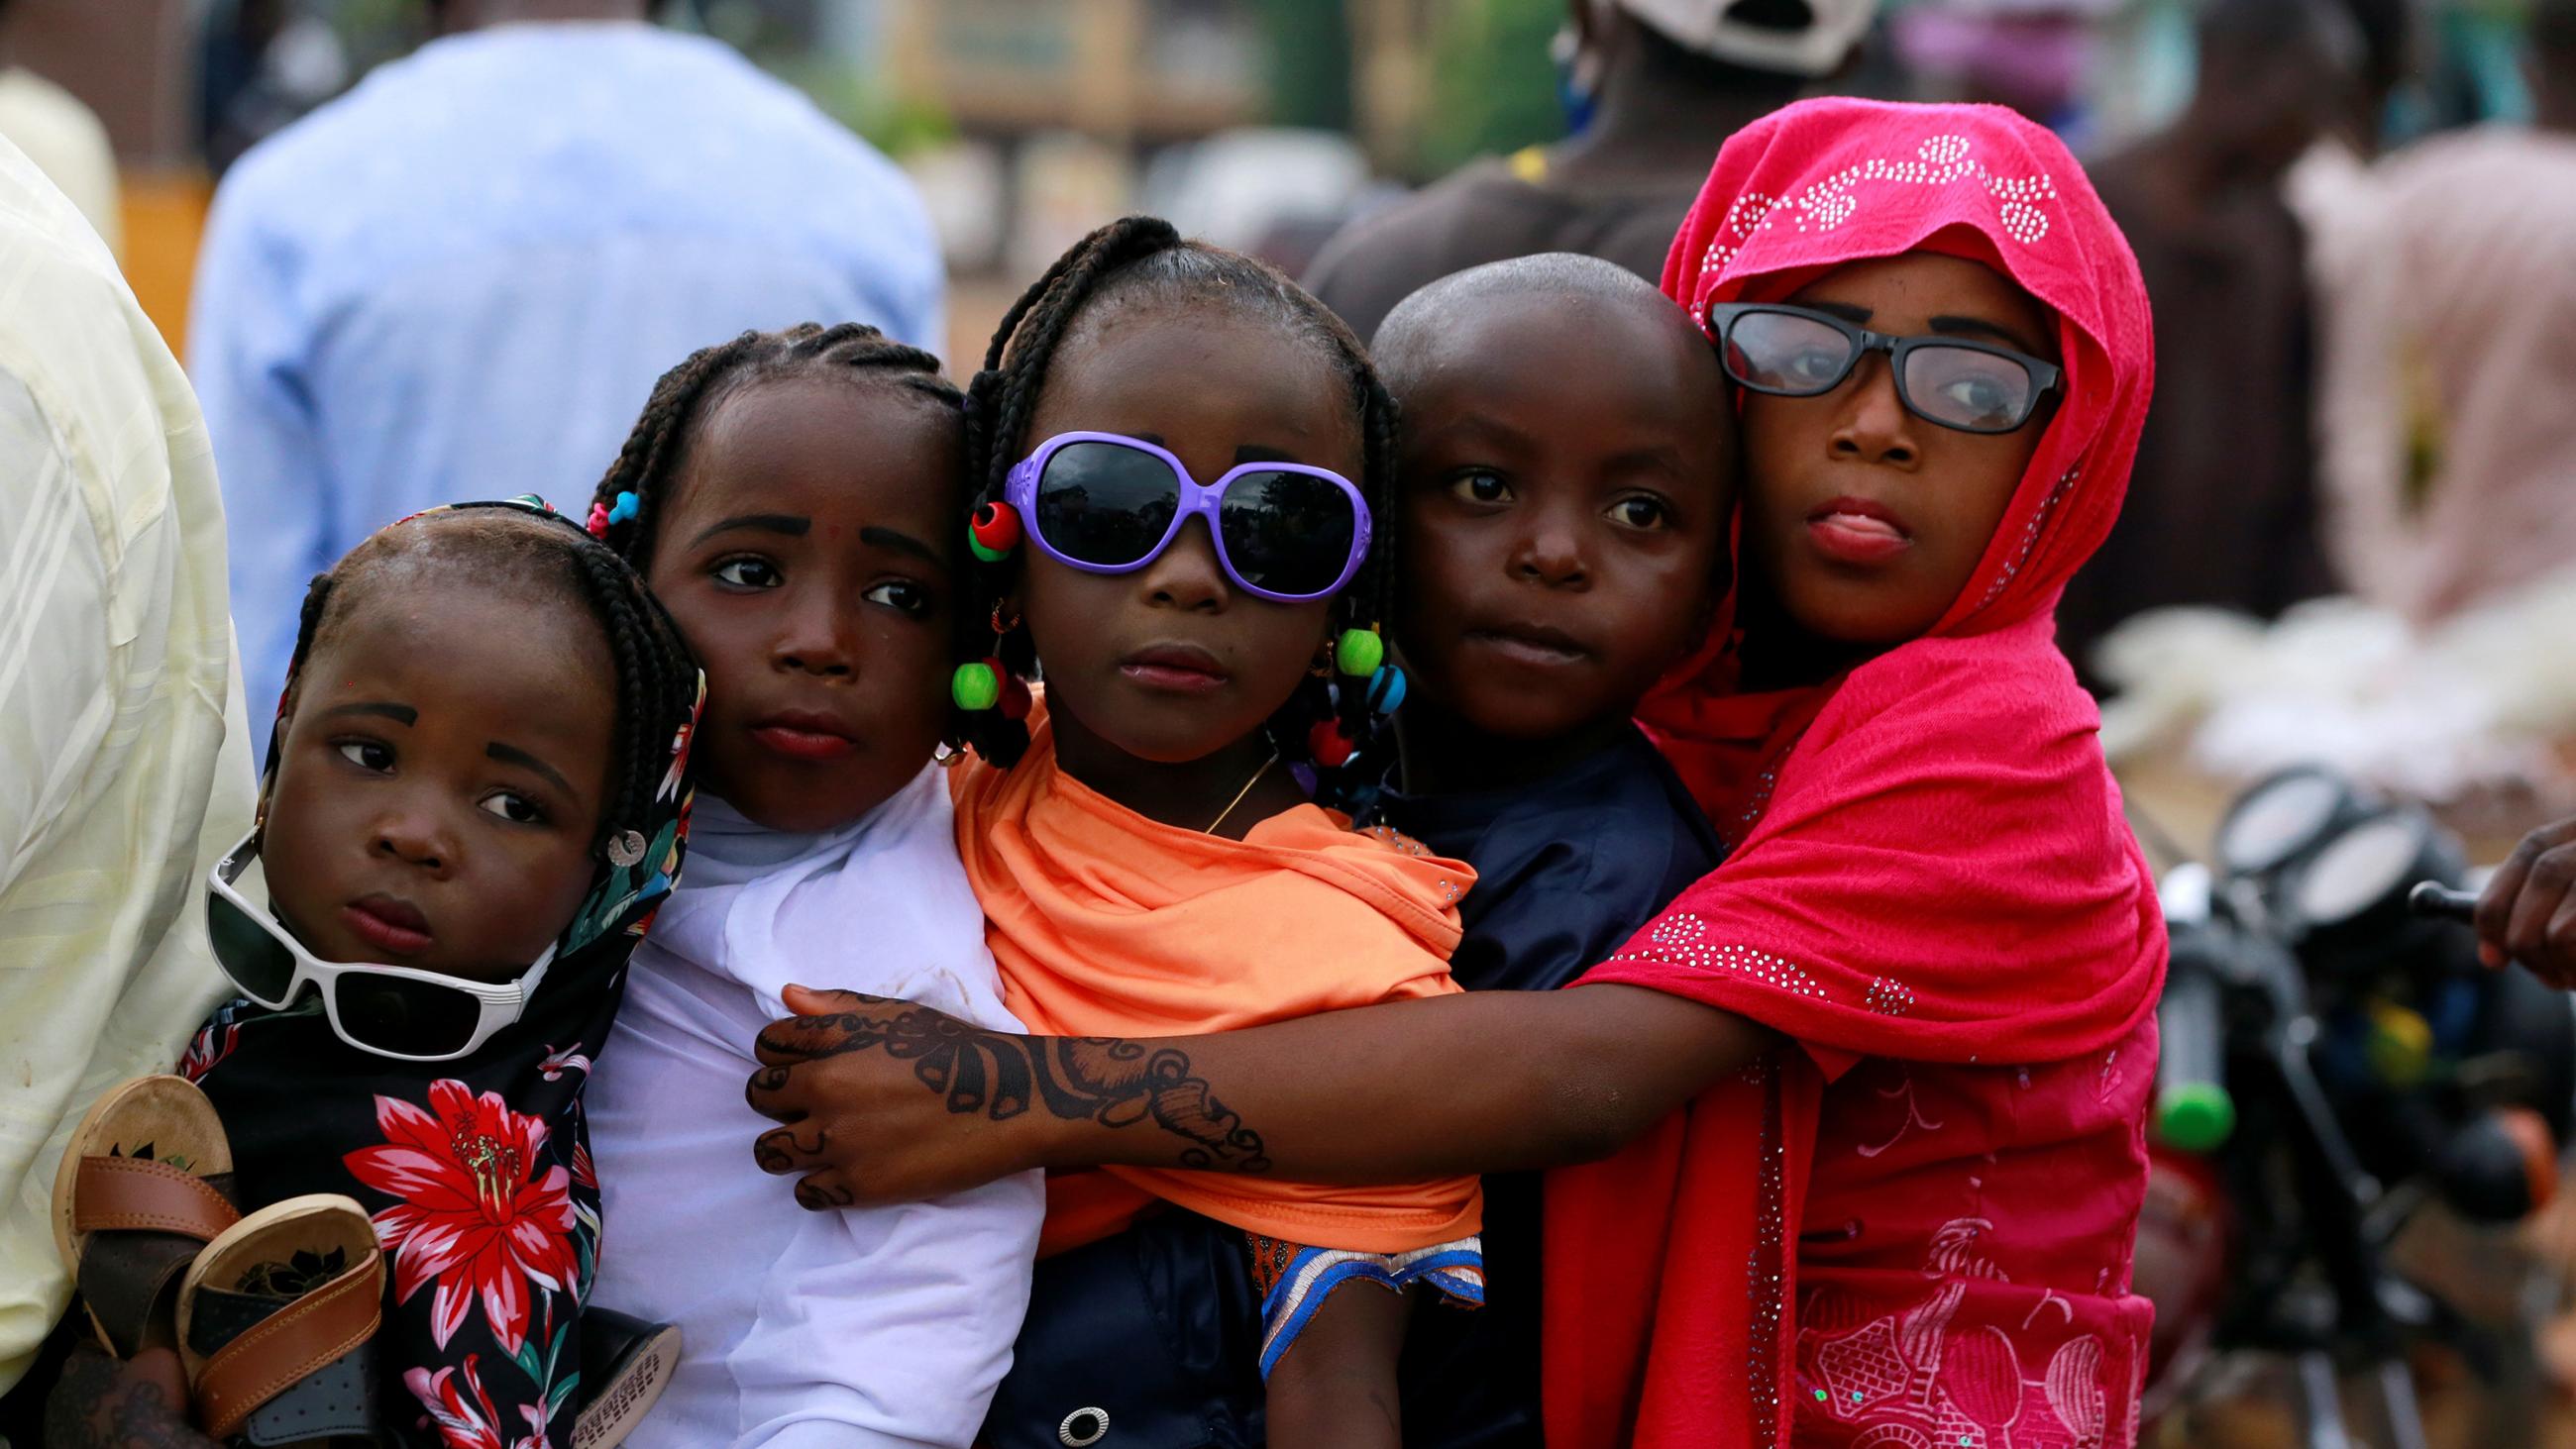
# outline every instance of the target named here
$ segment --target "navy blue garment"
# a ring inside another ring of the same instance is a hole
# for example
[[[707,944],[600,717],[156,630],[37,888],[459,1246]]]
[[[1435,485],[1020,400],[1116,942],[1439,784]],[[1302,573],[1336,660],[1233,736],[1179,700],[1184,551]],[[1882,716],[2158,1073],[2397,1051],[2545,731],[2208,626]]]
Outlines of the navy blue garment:
[[[1684,785],[1643,735],[1632,728],[1614,746],[1531,788],[1421,797],[1390,793],[1381,806],[1384,821],[1437,853],[1471,863],[1478,879],[1461,904],[1464,935],[1451,960],[1451,975],[1468,989],[1548,990],[1563,986],[1612,953],[1685,888],[1715,868],[1724,850]],[[1486,1176],[1483,1240],[1487,1269],[1487,1305],[1472,1314],[1424,1308],[1413,1315],[1400,1371],[1406,1445],[1469,1449],[1540,1445],[1540,1174],[1516,1173]]]
[[[1115,1236],[1039,1263],[1028,1317],[984,1433],[993,1449],[1053,1447],[1066,1418],[1090,1409],[1107,1414],[1113,1443],[1151,1449],[1246,1449],[1263,1443],[1258,1307],[1241,1232],[1174,1209]],[[1723,849],[1684,787],[1643,735],[1629,729],[1613,746],[1529,788],[1422,797],[1386,792],[1377,817],[1441,855],[1469,862],[1478,879],[1461,904],[1464,933],[1450,968],[1468,990],[1559,988],[1610,954],[1683,889],[1716,867]],[[1404,1439],[1410,1449],[1494,1449],[1540,1445],[1539,1175],[1488,1176],[1483,1240],[1488,1274],[1487,1307],[1471,1313],[1425,1303],[1414,1313],[1402,1364]]]

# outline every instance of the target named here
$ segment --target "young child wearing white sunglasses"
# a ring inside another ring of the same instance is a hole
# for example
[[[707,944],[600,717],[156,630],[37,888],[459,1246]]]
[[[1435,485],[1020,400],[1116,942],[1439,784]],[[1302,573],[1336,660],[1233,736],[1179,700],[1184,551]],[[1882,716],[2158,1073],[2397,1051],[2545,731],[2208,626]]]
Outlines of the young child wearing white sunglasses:
[[[206,919],[216,956],[242,998],[216,1012],[180,1066],[204,1097],[165,1077],[113,1093],[74,1143],[58,1205],[91,1318],[118,1352],[171,1341],[189,1368],[201,1426],[215,1439],[274,1443],[289,1425],[388,1444],[513,1440],[613,1442],[623,1427],[588,1422],[604,1379],[675,1346],[584,1309],[598,1254],[601,1209],[582,1116],[583,1086],[622,997],[626,961],[680,869],[688,814],[687,749],[702,691],[693,656],[631,569],[574,523],[526,500],[436,509],[382,529],[313,583],[271,749],[256,829],[212,873]],[[193,1231],[139,1233],[119,1183],[146,1179],[141,1192],[197,1202]],[[329,1334],[280,1328],[297,1319],[333,1323]]]

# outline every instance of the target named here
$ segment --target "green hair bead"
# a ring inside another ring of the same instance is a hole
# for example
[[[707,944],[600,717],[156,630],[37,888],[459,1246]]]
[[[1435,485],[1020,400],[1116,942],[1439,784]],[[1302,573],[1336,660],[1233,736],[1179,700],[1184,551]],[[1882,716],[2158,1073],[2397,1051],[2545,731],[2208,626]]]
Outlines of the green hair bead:
[[[1372,677],[1384,661],[1385,652],[1382,638],[1376,629],[1351,628],[1344,631],[1338,641],[1336,649],[1337,666],[1342,674],[1355,677]]]
[[[972,713],[994,708],[1001,696],[1001,684],[996,672],[989,663],[979,661],[959,665],[952,674],[951,698],[959,709]]]

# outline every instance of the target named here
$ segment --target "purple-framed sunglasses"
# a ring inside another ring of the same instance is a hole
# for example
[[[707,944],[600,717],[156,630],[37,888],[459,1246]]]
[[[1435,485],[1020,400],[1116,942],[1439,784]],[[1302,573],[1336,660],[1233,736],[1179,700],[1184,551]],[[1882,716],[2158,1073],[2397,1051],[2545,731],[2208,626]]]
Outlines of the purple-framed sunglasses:
[[[1372,533],[1372,517],[1360,489],[1330,470],[1287,462],[1250,462],[1231,468],[1211,484],[1200,485],[1174,454],[1147,441],[1111,433],[1072,431],[1050,437],[1006,476],[1005,496],[1039,550],[1059,563],[1091,573],[1120,574],[1141,569],[1163,554],[1192,516],[1204,517],[1223,571],[1238,588],[1265,600],[1294,604],[1328,597],[1345,588],[1366,558]]]

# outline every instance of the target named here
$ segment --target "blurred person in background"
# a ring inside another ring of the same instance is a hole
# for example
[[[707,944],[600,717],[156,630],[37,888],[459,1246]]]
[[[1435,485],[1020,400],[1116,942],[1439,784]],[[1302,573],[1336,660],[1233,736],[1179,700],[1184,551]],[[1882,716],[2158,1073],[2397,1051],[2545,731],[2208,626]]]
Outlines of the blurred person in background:
[[[2100,63],[2098,31],[2105,12],[2119,2],[2102,0],[1957,0],[1953,3],[1912,4],[1891,15],[1888,44],[1907,93],[1921,99],[2005,106],[2053,130],[2080,152],[2087,148],[2094,116],[2084,101],[2087,74]]]
[[[310,577],[382,524],[441,501],[528,493],[579,498],[610,465],[664,362],[745,331],[807,318],[868,323],[917,346],[942,344],[944,272],[931,224],[911,183],[880,154],[721,43],[654,28],[644,0],[445,0],[430,7],[439,38],[248,152],[225,178],[214,203],[194,294],[190,356],[231,514],[233,602],[262,751]]]
[[[1537,253],[1567,251],[1600,257],[1659,282],[1670,243],[1723,141],[1749,122],[1793,100],[1810,81],[1839,71],[1872,22],[1877,0],[1572,0],[1569,30],[1573,49],[1571,88],[1589,107],[1588,120],[1563,142],[1472,163],[1405,201],[1355,221],[1326,246],[1303,282],[1366,339],[1396,303],[1430,281],[1473,266]]]
[[[2490,124],[2429,139],[2390,156],[2375,169],[2370,194],[2325,277],[2342,332],[2324,379],[2321,434],[2334,561],[2351,591],[2424,627],[2548,578],[2576,578],[2576,309],[2576,0],[2538,0],[2528,30],[2531,125]]]
[[[0,1440],[34,1448],[36,1410],[54,1372],[30,1367],[70,1300],[73,1285],[56,1247],[50,1194],[57,1166],[77,1123],[102,1090],[135,1076],[168,1069],[224,990],[203,919],[206,871],[252,826],[252,775],[224,595],[224,518],[202,423],[184,377],[90,225],[19,149],[0,138],[0,405],[0,895],[0,1209]]]
[[[90,108],[62,87],[15,62],[10,43],[11,3],[0,0],[0,135],[15,144],[74,204],[116,257],[123,255],[119,181],[114,152],[104,125]]]
[[[2311,155],[2332,146],[2368,162],[2381,154],[2393,101],[2418,75],[2422,42],[2408,0],[2340,0],[2359,45],[2357,69],[2345,77],[2346,83],[2329,113],[2326,130]],[[2294,169],[2292,185],[2295,193],[2298,172]],[[2310,163],[2303,157],[2301,170]]]
[[[2355,208],[2366,212],[2370,203],[2370,164],[2379,157],[2388,138],[2393,101],[2419,75],[2421,42],[2407,0],[2338,0],[2356,29],[2360,62],[2330,109],[2318,138],[2283,177],[2284,196],[2304,231],[2315,295],[2324,300],[2326,279],[2339,273],[2353,247],[2367,235],[2366,220],[2354,220]],[[2314,316],[2319,373],[2332,366],[2329,355],[2340,345],[2340,321],[2332,307],[2320,305]]]
[[[348,82],[348,57],[331,25],[311,13],[301,13],[292,0],[217,0],[207,15],[200,50],[196,121],[199,145],[210,171],[219,177],[251,147],[337,94]]]
[[[2332,587],[2318,535],[2312,412],[2314,377],[2311,300],[2300,225],[2284,199],[2282,177],[2315,140],[2349,83],[2354,27],[2335,0],[2216,0],[2197,21],[2198,76],[2193,98],[2173,126],[2092,167],[2096,188],[2138,256],[2155,314],[2156,388],[2126,506],[2106,544],[2071,582],[2057,612],[2060,643],[2082,672],[2097,639],[2132,614],[2168,605],[2216,605],[2266,618]]]

